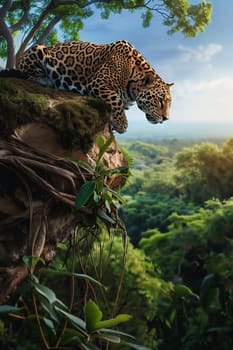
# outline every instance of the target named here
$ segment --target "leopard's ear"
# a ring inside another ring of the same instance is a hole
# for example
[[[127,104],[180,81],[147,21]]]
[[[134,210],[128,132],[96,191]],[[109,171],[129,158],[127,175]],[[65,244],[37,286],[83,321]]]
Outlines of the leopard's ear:
[[[148,88],[153,86],[155,81],[155,76],[153,72],[147,72],[144,77],[143,79],[143,83],[145,87],[149,87]]]
[[[169,88],[173,86],[175,84],[173,83],[167,83],[167,85]]]

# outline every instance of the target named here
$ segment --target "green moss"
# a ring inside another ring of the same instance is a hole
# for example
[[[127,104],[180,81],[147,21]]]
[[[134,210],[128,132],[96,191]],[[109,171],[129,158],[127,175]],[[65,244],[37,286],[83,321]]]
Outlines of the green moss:
[[[91,147],[94,135],[103,128],[105,123],[109,122],[109,107],[101,100],[91,97],[84,97],[74,93],[60,91],[39,85],[29,81],[19,79],[5,78],[0,78],[0,121],[1,135],[6,136],[10,134],[19,126],[34,121],[43,122],[55,128],[58,132],[62,143],[71,148],[81,149],[86,151]]]
[[[105,123],[109,122],[109,115],[107,112],[106,104],[104,110],[103,106],[103,102],[96,99],[95,103],[93,103],[93,98],[85,97],[79,97],[77,96],[75,100],[69,100],[63,103],[58,105],[56,109],[57,113],[53,125],[56,129],[60,131],[61,139],[63,143],[67,146],[71,148],[82,149],[86,152],[92,145],[94,135],[103,128]]]
[[[41,115],[48,107],[48,101],[41,91],[39,92],[33,91],[30,92],[25,89],[26,81],[11,79],[2,78],[0,84],[0,122],[1,132],[3,135],[7,135],[13,131],[17,126],[39,119]]]

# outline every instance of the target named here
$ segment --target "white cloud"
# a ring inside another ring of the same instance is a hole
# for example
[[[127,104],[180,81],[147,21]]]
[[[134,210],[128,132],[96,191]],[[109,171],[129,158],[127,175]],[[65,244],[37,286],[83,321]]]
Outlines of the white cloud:
[[[173,104],[173,110],[177,120],[186,120],[204,122],[233,122],[232,104],[233,98],[233,78],[226,76],[218,78],[200,81],[182,81],[178,82],[174,85]]]
[[[203,81],[198,83],[194,85],[194,90],[202,92],[202,91],[215,90],[219,90],[219,91],[221,95],[224,91],[228,90],[232,92],[233,90],[233,79],[228,77],[222,78],[207,81]]]
[[[178,50],[181,51],[181,60],[184,62],[196,61],[201,62],[210,62],[213,57],[214,56],[222,50],[222,46],[220,44],[214,43],[210,43],[205,46],[201,45],[199,46],[195,49],[181,45],[178,46]]]
[[[175,93],[179,96],[183,96],[190,95],[194,93],[204,93],[209,94],[214,92],[215,91],[221,96],[222,94],[227,92],[233,96],[233,78],[228,77],[226,76],[227,77],[223,77],[216,79],[207,80],[199,81],[190,81],[186,80],[186,81],[177,82],[174,87]]]

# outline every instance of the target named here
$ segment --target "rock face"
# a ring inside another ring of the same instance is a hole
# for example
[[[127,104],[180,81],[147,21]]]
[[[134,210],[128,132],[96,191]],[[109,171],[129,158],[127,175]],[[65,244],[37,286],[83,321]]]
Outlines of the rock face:
[[[75,207],[75,198],[82,184],[93,178],[98,157],[99,149],[96,139],[98,135],[105,141],[112,136],[109,108],[101,101],[91,98],[79,96],[70,92],[62,92],[40,86],[28,81],[19,80],[8,78],[1,78],[0,83],[0,231],[0,303],[4,302],[6,298],[27,275],[27,270],[21,259],[25,255],[41,256],[47,261],[52,260],[56,252],[56,245],[71,238],[78,226],[82,226],[90,216],[93,220],[95,214],[92,209],[85,207],[78,210]],[[122,153],[118,144],[114,138],[102,159],[103,167],[108,170],[127,165],[127,161]],[[124,184],[125,177],[118,175],[113,175],[104,179],[105,185],[116,190]],[[92,166],[83,166],[71,160],[79,160]]]

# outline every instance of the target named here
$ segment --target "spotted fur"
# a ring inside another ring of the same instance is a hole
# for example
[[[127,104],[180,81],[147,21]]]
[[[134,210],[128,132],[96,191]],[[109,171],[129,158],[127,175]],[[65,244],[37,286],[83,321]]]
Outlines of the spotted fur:
[[[48,47],[41,45],[34,46],[27,51],[22,58],[17,68],[21,71],[27,73],[28,78],[41,84],[51,86],[58,89],[74,91],[82,95],[93,96],[98,97],[108,103],[111,108],[111,117],[113,129],[120,133],[124,133],[128,125],[126,116],[124,110],[128,108],[132,103],[136,101],[138,107],[146,114],[146,118],[152,123],[161,123],[169,117],[169,108],[171,103],[170,88],[171,84],[164,83],[155,71],[138,51],[129,43],[125,41],[119,41],[114,43],[102,45],[79,41],[77,42],[69,42]]]

